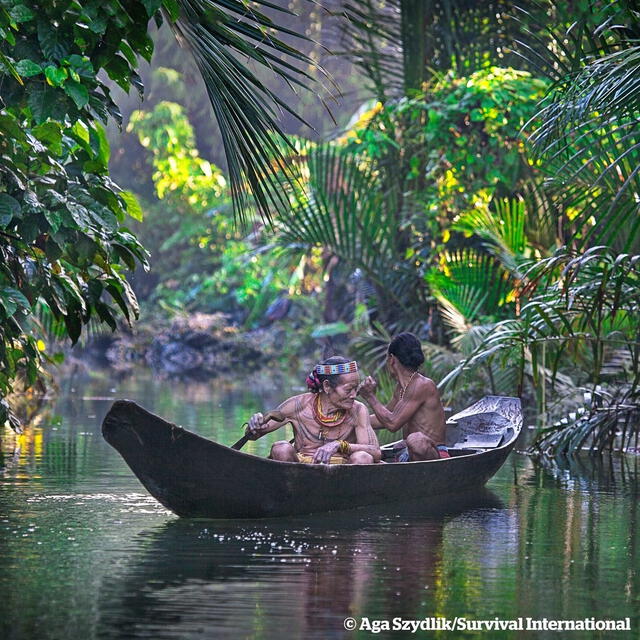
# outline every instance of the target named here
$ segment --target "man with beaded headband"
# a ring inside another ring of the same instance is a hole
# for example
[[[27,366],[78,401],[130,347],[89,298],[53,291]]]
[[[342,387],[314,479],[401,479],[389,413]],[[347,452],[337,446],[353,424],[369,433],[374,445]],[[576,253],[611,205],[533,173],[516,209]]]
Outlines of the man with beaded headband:
[[[316,366],[306,379],[309,392],[294,396],[284,401],[278,408],[285,418],[281,423],[271,420],[264,421],[263,413],[256,413],[250,418],[247,430],[255,438],[276,430],[284,424],[292,423],[295,436],[293,445],[286,440],[277,442],[272,445],[270,457],[277,461],[334,464],[370,464],[379,461],[381,455],[378,442],[370,423],[368,411],[362,403],[356,400],[359,379],[357,362],[335,356]]]

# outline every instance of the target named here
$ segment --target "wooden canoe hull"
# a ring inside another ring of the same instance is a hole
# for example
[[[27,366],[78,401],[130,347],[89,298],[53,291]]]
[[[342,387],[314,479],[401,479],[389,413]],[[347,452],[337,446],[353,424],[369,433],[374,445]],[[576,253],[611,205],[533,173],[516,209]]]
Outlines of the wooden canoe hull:
[[[237,451],[201,437],[170,423],[129,401],[116,401],[105,418],[102,429],[104,437],[122,456],[149,493],[168,509],[183,517],[226,518],[260,518],[334,511],[411,500],[429,500],[434,497],[459,494],[482,487],[499,469],[514,446],[519,426],[510,441],[499,447],[473,454],[432,461],[369,465],[314,465],[278,462]]]

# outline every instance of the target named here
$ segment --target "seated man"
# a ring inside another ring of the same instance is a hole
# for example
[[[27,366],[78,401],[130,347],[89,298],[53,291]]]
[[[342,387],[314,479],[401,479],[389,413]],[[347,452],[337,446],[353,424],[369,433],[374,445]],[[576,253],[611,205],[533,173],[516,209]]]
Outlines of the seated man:
[[[375,396],[376,381],[368,376],[361,385],[359,393],[367,401],[374,413],[370,416],[373,429],[385,428],[393,432],[402,428],[404,439],[399,447],[394,450],[394,455],[391,461],[400,462],[436,459],[449,456],[444,445],[445,433],[444,412],[437,387],[432,380],[421,375],[418,371],[424,360],[420,342],[415,335],[405,332],[395,337],[389,345],[387,353],[387,367],[397,384],[391,401],[385,407]]]
[[[368,464],[380,461],[381,454],[378,442],[370,423],[367,407],[355,399],[359,382],[357,362],[335,356],[316,366],[307,379],[309,392],[292,397],[284,401],[278,408],[283,420],[279,422],[272,420],[264,421],[263,413],[256,413],[249,420],[247,431],[256,438],[277,429],[287,422],[291,422],[294,430],[294,445],[284,440],[272,444],[270,457],[274,460],[292,462],[340,464]]]

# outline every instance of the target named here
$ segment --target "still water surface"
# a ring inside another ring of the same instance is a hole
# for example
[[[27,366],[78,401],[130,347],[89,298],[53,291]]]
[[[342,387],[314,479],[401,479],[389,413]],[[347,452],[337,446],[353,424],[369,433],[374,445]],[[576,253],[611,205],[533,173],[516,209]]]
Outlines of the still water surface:
[[[126,397],[206,437],[231,445],[241,434],[240,426],[254,410],[274,407],[281,398],[301,390],[283,380],[242,379],[235,382],[180,383],[157,380],[147,371],[118,382],[108,377],[77,377],[61,382],[61,392],[19,439],[3,430],[0,460],[0,636],[1,640],[120,638],[362,638],[401,637],[442,638],[640,638],[638,460],[630,456],[607,461],[594,471],[588,461],[571,469],[541,470],[523,455],[513,454],[483,494],[432,511],[423,505],[269,521],[181,521],[149,497],[117,453],[100,438],[100,422],[114,398]],[[353,617],[358,627],[380,620],[464,617],[473,621],[499,619],[598,620],[630,618],[630,632],[421,631],[416,634],[344,630],[344,618]],[[263,455],[269,450],[269,440],[247,444],[247,450]]]

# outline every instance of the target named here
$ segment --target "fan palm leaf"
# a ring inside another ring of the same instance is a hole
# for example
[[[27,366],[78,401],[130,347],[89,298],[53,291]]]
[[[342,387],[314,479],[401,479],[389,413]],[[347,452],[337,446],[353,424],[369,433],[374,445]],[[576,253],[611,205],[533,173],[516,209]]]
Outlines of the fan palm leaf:
[[[477,208],[462,214],[458,220],[452,225],[452,229],[475,235],[485,240],[484,245],[488,252],[496,256],[504,268],[516,278],[522,278],[522,263],[529,258],[528,245],[525,232],[526,220],[526,212],[524,200],[520,198],[505,199],[494,199],[492,203],[495,211],[488,207]]]
[[[502,267],[499,261],[492,255],[467,247],[442,253],[440,267],[431,271],[427,277],[432,293],[440,300],[446,300],[448,304],[457,309],[468,322],[475,322],[483,316],[491,316],[512,299],[514,284],[509,275]]]
[[[398,260],[397,239],[399,198],[395,189],[385,190],[379,169],[370,159],[354,155],[338,145],[330,143],[307,147],[300,156],[297,184],[288,186],[289,205],[278,212],[278,242],[300,250],[320,246],[347,262],[354,270],[359,269],[389,305],[406,311],[408,304],[421,302],[416,291],[417,276],[407,263]]]

